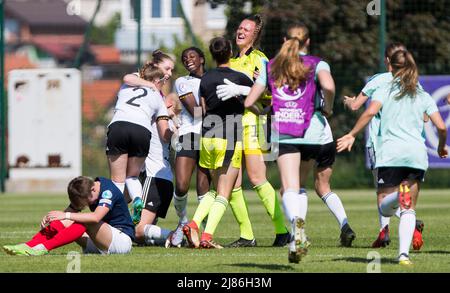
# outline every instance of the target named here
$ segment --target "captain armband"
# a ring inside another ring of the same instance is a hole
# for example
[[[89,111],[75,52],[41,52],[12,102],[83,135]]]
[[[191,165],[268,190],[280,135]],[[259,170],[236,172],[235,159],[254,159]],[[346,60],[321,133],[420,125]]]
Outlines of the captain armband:
[[[159,116],[156,121],[164,120],[168,120],[167,121],[171,118],[168,116]]]

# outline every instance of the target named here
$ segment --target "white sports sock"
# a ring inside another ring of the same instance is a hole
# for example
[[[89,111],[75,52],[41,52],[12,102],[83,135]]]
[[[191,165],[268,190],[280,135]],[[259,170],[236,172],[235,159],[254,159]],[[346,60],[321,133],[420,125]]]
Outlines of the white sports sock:
[[[416,221],[416,215],[415,210],[409,209],[401,211],[400,221],[399,226],[399,255],[404,254],[409,255],[409,250],[413,237]]]
[[[132,176],[134,177],[127,177],[125,181],[126,186],[130,197],[132,200],[132,201],[137,197],[142,198],[142,186],[139,180],[138,181],[138,177]]]
[[[380,227],[380,231],[384,229],[388,224],[389,226],[390,221],[390,217],[384,217],[381,213],[380,209],[378,209],[379,219]]]
[[[155,225],[151,225],[149,224],[144,226],[144,235],[145,243],[148,245],[159,245],[164,244],[171,231],[160,227]]]
[[[393,192],[384,197],[381,203],[379,208],[379,212],[384,216],[387,217],[391,217],[396,211],[399,205],[398,198],[398,192]]]
[[[120,183],[118,182],[112,181],[121,192],[124,193],[125,187],[125,183],[121,182],[123,183]]]
[[[396,210],[395,215],[397,218],[400,218],[401,214],[400,207]]]
[[[179,196],[174,193],[173,196],[174,202],[174,206],[177,214],[180,220],[178,221],[181,223],[187,223],[188,221],[186,214],[187,216],[187,200],[188,194],[182,195],[184,196]]]
[[[285,214],[289,222],[293,221],[295,217],[298,217],[304,219],[306,218],[307,209],[308,201],[306,194],[300,194],[296,192],[298,191],[291,189],[287,189],[283,194],[282,201]]]
[[[348,222],[346,213],[342,203],[339,197],[334,192],[330,192],[323,196],[322,195],[322,199],[329,209],[333,214],[338,222],[340,226],[340,229]]]
[[[299,217],[306,221],[307,210],[308,206],[308,198],[306,193],[301,193],[303,194],[298,194],[300,211],[299,212]]]

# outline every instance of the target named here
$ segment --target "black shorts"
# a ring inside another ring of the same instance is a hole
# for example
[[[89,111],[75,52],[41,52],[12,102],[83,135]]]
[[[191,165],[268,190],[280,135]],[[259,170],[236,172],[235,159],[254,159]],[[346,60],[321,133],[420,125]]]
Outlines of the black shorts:
[[[179,157],[188,157],[198,161],[199,157],[200,143],[200,139],[201,135],[196,133],[190,132],[179,137],[176,146],[176,156]]]
[[[279,156],[281,156],[285,154],[294,153],[301,153],[301,160],[303,161],[307,161],[311,159],[317,159],[319,155],[321,149],[321,145],[299,144],[290,144],[280,143],[279,146]]]
[[[155,213],[158,218],[165,218],[171,202],[173,196],[174,190],[173,184],[171,181],[160,178],[152,177],[146,177],[143,184],[143,196],[144,208],[151,212]]]
[[[109,126],[107,131],[106,154],[113,156],[124,154],[128,154],[129,157],[146,157],[148,154],[150,146],[151,132],[146,128],[140,125],[123,121],[116,121]]]
[[[318,158],[316,160],[317,163],[317,167],[321,168],[325,168],[330,167],[334,164],[335,160],[336,152],[336,146],[334,141],[327,144],[322,145],[319,154]]]
[[[420,182],[424,180],[425,171],[423,170],[406,167],[378,167],[378,188],[389,187],[395,187],[400,185],[403,180],[416,180]]]

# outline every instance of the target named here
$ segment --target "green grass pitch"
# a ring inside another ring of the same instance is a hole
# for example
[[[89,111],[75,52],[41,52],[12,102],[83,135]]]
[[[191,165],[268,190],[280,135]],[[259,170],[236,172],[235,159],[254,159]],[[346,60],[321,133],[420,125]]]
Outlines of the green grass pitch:
[[[381,255],[381,272],[450,272],[450,202],[448,198],[450,190],[422,190],[416,215],[425,222],[424,238],[425,244],[420,252],[411,252],[410,256],[414,263],[413,267],[405,268],[398,265],[396,259],[398,248],[398,218],[391,218],[391,245],[387,248],[374,250],[370,246],[378,233],[378,218],[376,210],[374,192],[370,190],[337,190],[344,204],[350,223],[357,235],[352,248],[339,247],[339,230],[335,219],[320,199],[310,191],[306,231],[312,244],[307,256],[298,264],[289,264],[287,260],[287,248],[271,248],[274,237],[273,227],[260,201],[254,192],[246,191],[251,219],[258,244],[257,248],[249,248],[214,250],[197,250],[184,248],[134,247],[130,255],[97,256],[91,255],[81,255],[80,272],[229,272],[291,273],[296,272],[353,272],[364,273],[374,267],[370,255],[373,250]],[[66,207],[68,200],[66,195],[18,194],[0,194],[0,246],[22,242],[29,239],[38,229],[40,220],[50,210],[60,210]],[[67,254],[71,251],[81,252],[76,243],[52,251],[49,255],[37,257],[11,256],[0,250],[0,272],[65,272],[71,260]],[[239,237],[238,227],[229,208],[216,232],[215,241],[225,245]],[[158,222],[163,227],[174,229],[176,224],[176,214],[171,206],[167,219]],[[189,200],[188,215],[193,216],[197,201],[192,191]]]

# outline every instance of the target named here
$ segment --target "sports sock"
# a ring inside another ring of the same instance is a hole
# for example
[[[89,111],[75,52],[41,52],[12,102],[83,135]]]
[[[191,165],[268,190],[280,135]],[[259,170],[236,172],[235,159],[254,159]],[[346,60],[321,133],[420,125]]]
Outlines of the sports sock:
[[[300,217],[300,205],[302,205],[302,201],[297,191],[292,189],[288,189],[283,193],[282,200],[283,206],[287,219],[291,224],[295,217]]]
[[[409,250],[412,240],[416,222],[416,215],[415,211],[411,209],[403,210],[401,212],[399,227],[399,255],[404,254],[409,255]]]
[[[173,196],[174,201],[174,205],[177,215],[179,218],[179,223],[184,224],[188,222],[187,216],[187,202],[188,194],[186,193],[185,195],[179,196],[174,193]]]
[[[81,237],[86,230],[85,226],[79,223],[73,223],[64,229],[60,230],[55,236],[48,240],[42,243],[48,251],[49,251],[62,246],[70,243],[76,240]]]
[[[288,232],[284,223],[283,215],[279,203],[276,192],[270,183],[267,181],[264,183],[254,187],[267,212],[271,218],[275,229],[275,234],[282,234]]]
[[[289,243],[289,250],[294,252],[295,250],[296,252],[296,241],[294,237],[295,236],[292,236],[291,241]],[[296,227],[296,223],[295,218],[292,222],[291,220],[291,235],[294,235],[295,235]]]
[[[169,235],[171,231],[160,227],[155,225],[148,224],[144,226],[144,235],[145,243],[149,245],[159,245],[163,244]]]
[[[379,219],[380,227],[380,231],[384,229],[388,224],[389,226],[390,221],[390,217],[384,217],[381,213],[379,209],[378,210]]]
[[[206,216],[203,220],[201,224],[201,229],[204,230],[206,226],[208,216]],[[199,203],[201,202],[207,193],[201,195],[197,195],[197,199]]]
[[[215,200],[210,209],[210,211],[207,224],[206,225],[204,233],[210,234],[213,235],[217,227],[225,212],[228,205],[228,200],[224,197],[220,195],[218,195]]]
[[[132,200],[133,202],[136,197],[142,198],[142,186],[138,179],[139,178],[134,176],[132,177],[127,177],[125,181],[126,186],[130,197]]]
[[[209,213],[211,207],[215,200],[216,196],[216,192],[214,191],[209,191],[204,197],[199,204],[196,210],[192,219],[196,224],[199,228],[201,226],[200,225],[204,219]]]
[[[340,226],[340,229],[348,222],[346,213],[342,203],[338,195],[333,192],[330,192],[322,196],[322,200],[333,214],[338,222]]]
[[[54,221],[50,222],[48,226],[42,229],[36,234],[35,234],[31,240],[25,243],[27,245],[32,248],[33,247],[39,244],[41,244],[50,239],[54,237],[57,233],[65,228],[65,227],[61,221],[57,220],[58,221]]]
[[[124,182],[120,183],[118,182],[112,181],[121,192],[124,193],[125,188],[125,184]]]
[[[382,215],[386,217],[391,217],[396,211],[399,205],[398,198],[398,192],[393,192],[384,197],[380,205],[379,210]]]
[[[244,197],[243,192],[241,187],[237,188],[238,189],[233,189],[229,203],[234,216],[239,225],[240,233],[240,237],[245,239],[250,240],[254,239],[254,236],[251,223],[249,218],[247,205]]]

